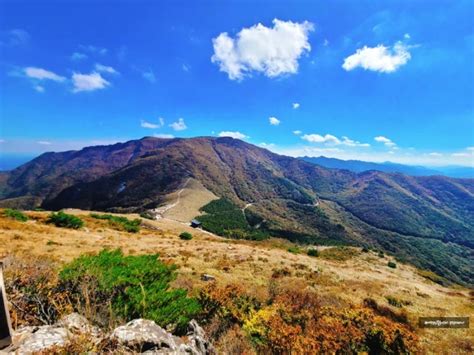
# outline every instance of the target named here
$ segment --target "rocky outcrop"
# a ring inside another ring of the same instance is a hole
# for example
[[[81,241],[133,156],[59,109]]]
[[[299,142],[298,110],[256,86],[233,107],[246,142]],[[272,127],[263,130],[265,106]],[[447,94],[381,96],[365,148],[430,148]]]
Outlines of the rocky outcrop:
[[[93,326],[83,317],[76,312],[63,318],[55,325],[24,327],[17,330],[14,334],[13,345],[0,353],[15,354],[31,354],[37,352],[46,352],[53,348],[58,349],[63,348],[85,335],[96,344],[115,344],[121,351],[151,354],[190,354],[195,355],[214,354],[215,352],[211,344],[206,340],[204,331],[194,319],[189,323],[187,336],[182,338],[173,335],[162,328],[151,320],[137,319],[116,328],[109,334],[104,333],[98,328]]]

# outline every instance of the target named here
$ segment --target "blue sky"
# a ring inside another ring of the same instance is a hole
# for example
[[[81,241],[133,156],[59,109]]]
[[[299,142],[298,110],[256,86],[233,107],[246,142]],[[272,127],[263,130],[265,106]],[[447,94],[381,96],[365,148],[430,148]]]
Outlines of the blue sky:
[[[474,165],[474,1],[466,1],[280,1],[204,1],[200,2],[156,1],[4,1],[0,2],[0,150],[3,156],[65,150],[150,136],[179,137],[231,135],[280,153],[296,156],[306,155],[430,165]]]

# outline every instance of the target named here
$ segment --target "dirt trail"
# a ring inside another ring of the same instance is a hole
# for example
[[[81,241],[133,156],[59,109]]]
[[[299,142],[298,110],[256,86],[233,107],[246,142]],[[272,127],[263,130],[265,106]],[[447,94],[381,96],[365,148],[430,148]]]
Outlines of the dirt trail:
[[[156,213],[156,219],[164,218],[163,217],[163,216],[166,212],[172,208],[176,207],[180,202],[182,193],[187,186],[191,179],[192,178],[188,178],[184,183],[182,187],[178,192],[177,194],[177,198],[175,202],[171,204],[167,204],[167,205],[156,208],[152,211]]]

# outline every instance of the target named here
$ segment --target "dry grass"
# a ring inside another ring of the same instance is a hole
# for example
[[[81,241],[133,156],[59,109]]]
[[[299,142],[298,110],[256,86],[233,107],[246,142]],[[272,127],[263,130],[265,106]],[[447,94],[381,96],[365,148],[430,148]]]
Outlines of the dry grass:
[[[86,226],[80,230],[64,229],[45,224],[48,212],[26,212],[31,219],[24,223],[9,219],[0,214],[0,258],[9,255],[46,257],[61,263],[69,261],[81,254],[99,251],[104,248],[121,248],[126,253],[136,254],[145,253],[159,253],[163,259],[180,265],[180,274],[175,284],[195,292],[206,283],[199,278],[204,273],[214,275],[220,285],[238,283],[261,299],[269,291],[268,286],[276,270],[289,269],[289,275],[282,275],[287,287],[312,287],[329,300],[340,302],[362,303],[363,299],[370,297],[382,305],[388,305],[386,296],[410,301],[411,305],[403,306],[412,322],[416,325],[418,316],[473,316],[474,306],[468,290],[461,288],[445,288],[422,277],[414,267],[398,263],[396,269],[387,268],[387,261],[392,259],[388,256],[382,260],[373,253],[354,253],[354,257],[342,260],[309,257],[303,253],[293,254],[288,252],[289,242],[275,239],[259,242],[228,240],[203,231],[193,229],[185,224],[165,218],[157,221],[145,221],[149,227],[142,228],[139,233],[133,234],[111,229],[107,222],[91,218],[88,211],[69,210],[66,212],[78,215],[85,220]],[[471,347],[474,334],[472,329],[419,330],[424,351],[435,353],[455,353]],[[178,236],[183,230],[193,234],[193,239],[188,241],[181,240]],[[128,215],[130,219],[137,215]]]

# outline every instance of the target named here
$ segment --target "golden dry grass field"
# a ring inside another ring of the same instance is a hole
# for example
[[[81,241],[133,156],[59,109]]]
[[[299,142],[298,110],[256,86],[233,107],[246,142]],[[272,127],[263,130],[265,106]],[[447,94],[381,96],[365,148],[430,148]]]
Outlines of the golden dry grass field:
[[[388,305],[386,297],[391,296],[409,303],[402,307],[407,311],[410,321],[416,326],[418,316],[471,316],[471,323],[474,312],[473,291],[460,287],[443,287],[420,276],[416,268],[398,263],[395,269],[387,267],[390,255],[380,259],[374,251],[365,253],[357,248],[340,249],[320,247],[320,257],[310,257],[302,250],[296,254],[288,251],[291,243],[278,239],[256,242],[226,239],[189,227],[186,223],[166,218],[158,220],[143,220],[140,232],[135,234],[117,230],[106,221],[92,218],[89,211],[66,210],[67,213],[78,215],[85,221],[85,226],[78,230],[60,228],[45,223],[49,212],[25,212],[31,218],[26,222],[20,222],[6,217],[0,212],[0,259],[12,255],[17,257],[34,256],[50,259],[60,264],[70,261],[81,254],[94,252],[107,248],[120,248],[127,254],[159,253],[162,259],[179,265],[179,276],[175,283],[194,292],[206,283],[200,279],[203,273],[214,275],[218,284],[238,283],[258,297],[264,298],[268,290],[268,284],[274,273],[285,269],[283,285],[289,288],[313,288],[322,296],[333,302],[361,303],[368,296],[381,304]],[[474,333],[471,325],[471,329],[432,329],[416,330],[420,336],[422,349],[428,353],[464,353],[460,350],[473,345]],[[177,236],[184,231],[193,233],[193,240],[182,240]],[[130,218],[138,218],[138,215],[125,215]]]

